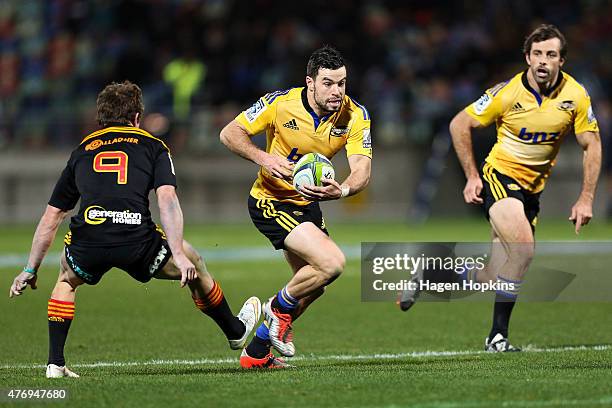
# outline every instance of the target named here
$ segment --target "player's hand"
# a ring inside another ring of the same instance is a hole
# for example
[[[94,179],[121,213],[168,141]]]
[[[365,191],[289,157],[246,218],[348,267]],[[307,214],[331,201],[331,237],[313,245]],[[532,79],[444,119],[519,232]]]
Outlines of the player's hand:
[[[571,210],[571,214],[569,220],[573,222],[575,226],[575,233],[578,234],[582,226],[588,224],[592,217],[592,199],[580,197],[574,205]]]
[[[330,179],[322,178],[321,180],[322,186],[306,185],[301,186],[298,192],[302,195],[307,199],[311,201],[325,201],[338,199],[342,196],[342,192],[340,184],[334,179]]]
[[[272,176],[283,179],[290,182],[292,178],[294,163],[290,162],[290,161],[283,157],[272,154],[266,154],[262,160],[263,161],[259,164],[266,169]]]
[[[474,176],[469,178],[468,177],[463,193],[465,202],[469,204],[482,204],[484,200],[480,197],[483,187],[482,179],[478,176]]]
[[[180,284],[182,288],[187,284],[197,278],[197,272],[195,267],[193,263],[184,255],[179,256],[174,258],[174,262],[176,266],[181,272],[181,279]]]
[[[14,280],[9,292],[9,296],[10,298],[21,295],[28,285],[34,290],[37,288],[36,282],[37,280],[37,275],[35,274],[25,272],[21,272]]]

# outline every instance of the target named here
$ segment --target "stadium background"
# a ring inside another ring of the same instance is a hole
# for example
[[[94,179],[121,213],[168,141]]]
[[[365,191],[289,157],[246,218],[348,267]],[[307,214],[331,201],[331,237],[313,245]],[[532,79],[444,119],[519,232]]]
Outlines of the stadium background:
[[[46,303],[54,283],[62,240],[57,238],[39,273],[39,290],[0,303],[0,388],[68,388],[71,406],[268,406],[272,403],[285,406],[538,407],[611,405],[612,316],[608,302],[519,302],[512,319],[512,342],[526,347],[527,352],[501,356],[484,354],[481,347],[492,317],[490,302],[418,303],[410,313],[401,314],[393,303],[360,302],[360,241],[487,241],[490,232],[479,210],[462,202],[463,176],[449,144],[447,124],[456,111],[480,96],[485,89],[525,68],[521,48],[525,34],[542,21],[557,24],[570,40],[566,70],[589,88],[605,144],[611,132],[612,4],[608,1],[474,1],[452,2],[313,0],[299,6],[282,1],[128,1],[0,0],[0,285],[5,291],[26,261],[34,227],[72,147],[95,127],[95,97],[107,82],[132,79],[144,89],[147,115],[143,127],[169,141],[174,153],[186,221],[185,237],[204,255],[208,268],[220,282],[234,310],[251,294],[263,299],[286,282],[288,267],[250,223],[245,199],[257,167],[231,154],[217,141],[220,128],[264,93],[303,84],[306,60],[313,49],[324,43],[334,44],[345,54],[349,70],[348,94],[367,106],[373,118],[374,170],[371,186],[357,197],[323,205],[329,230],[348,256],[346,272],[296,325],[297,370],[290,372],[243,372],[214,324],[194,310],[190,297],[173,282],[137,283],[118,271],[110,271],[98,286],[79,289],[76,315],[66,350],[69,365],[82,376],[78,381],[47,382],[43,377],[47,348]],[[570,134],[562,148],[557,165],[542,200],[543,216],[537,231],[539,241],[574,240],[610,240],[612,225],[607,221],[608,173],[604,171],[596,199],[594,220],[577,238],[566,218],[578,194],[582,176],[581,151]],[[610,263],[611,255],[554,254],[554,264],[562,264],[573,273]],[[495,139],[491,128],[474,137],[479,159]],[[185,81],[174,82],[176,66],[190,60],[191,73]],[[335,161],[339,174],[346,175],[346,160],[341,152]],[[535,261],[546,264],[546,255],[537,253]]]
[[[328,215],[340,219],[410,219],[420,221],[430,216],[480,215],[478,209],[464,205],[460,194],[465,179],[449,145],[448,122],[459,109],[478,98],[485,89],[525,68],[521,48],[524,37],[539,22],[557,23],[569,40],[569,52],[565,69],[585,85],[590,93],[605,141],[610,133],[612,60],[612,3],[605,1],[562,1],[553,3],[533,1],[401,2],[385,1],[313,1],[296,10],[290,2],[257,1],[33,1],[3,0],[0,5],[0,221],[32,221],[40,212],[42,201],[31,198],[48,196],[69,152],[85,134],[95,129],[95,96],[106,83],[128,79],[139,84],[144,91],[146,111],[143,127],[168,141],[176,158],[182,202],[188,221],[247,221],[246,196],[257,167],[233,156],[217,141],[220,128],[264,93],[304,84],[305,66],[311,51],[326,42],[335,46],[346,56],[349,72],[348,93],[371,111],[374,146],[373,179],[367,191],[355,198],[325,205]],[[581,151],[570,134],[566,140],[543,200],[543,217],[565,217],[579,191],[582,174]],[[474,143],[480,160],[494,141],[494,128],[477,133]],[[594,214],[599,220],[606,215],[610,193],[599,187]],[[347,174],[346,158],[340,153],[335,160],[341,178]]]

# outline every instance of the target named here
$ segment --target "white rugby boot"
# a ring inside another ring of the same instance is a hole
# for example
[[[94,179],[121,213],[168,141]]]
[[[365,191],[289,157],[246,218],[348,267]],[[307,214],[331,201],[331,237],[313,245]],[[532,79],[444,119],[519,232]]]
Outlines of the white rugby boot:
[[[238,350],[244,348],[248,337],[251,333],[258,322],[261,314],[261,302],[257,297],[253,296],[246,300],[237,316],[237,317],[245,326],[245,333],[241,338],[233,340],[228,340],[230,348],[234,350]]]
[[[48,364],[46,368],[46,378],[61,378],[65,377],[74,378],[79,378],[80,376],[70,370],[65,366],[60,366],[53,364]]]

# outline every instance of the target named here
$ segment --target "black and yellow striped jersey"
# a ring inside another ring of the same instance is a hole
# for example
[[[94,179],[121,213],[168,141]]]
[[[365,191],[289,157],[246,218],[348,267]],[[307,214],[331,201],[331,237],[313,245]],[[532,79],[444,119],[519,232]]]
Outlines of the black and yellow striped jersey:
[[[66,238],[73,244],[84,246],[116,246],[149,240],[157,227],[151,218],[148,196],[151,189],[155,189],[163,185],[177,185],[169,149],[164,142],[139,128],[127,126],[113,126],[102,129],[87,136],[73,152],[57,183],[48,204],[65,211],[74,208],[80,198],[80,207],[78,213],[71,218],[70,231]]]
[[[496,122],[497,132],[497,140],[486,160],[495,170],[516,180],[523,188],[532,193],[541,192],[549,176],[564,136],[573,129],[576,135],[586,132],[598,132],[598,125],[591,106],[589,95],[583,86],[565,72],[560,72],[557,81],[546,95],[540,94],[529,85],[526,71],[518,74],[508,81],[499,84],[489,89],[479,100],[465,108],[466,112],[484,126]]]
[[[266,152],[284,157],[296,163],[302,155],[311,152],[320,153],[330,159],[344,147],[348,156],[358,154],[371,157],[372,153],[370,129],[370,117],[368,111],[350,97],[345,95],[341,108],[325,117],[318,117],[307,102],[306,88],[302,87],[267,94],[261,98],[250,108],[240,113],[235,119],[253,136],[265,130],[267,138]],[[296,192],[291,184],[269,174],[261,168],[250,193],[255,198],[290,202],[299,205],[305,205],[310,203]]]

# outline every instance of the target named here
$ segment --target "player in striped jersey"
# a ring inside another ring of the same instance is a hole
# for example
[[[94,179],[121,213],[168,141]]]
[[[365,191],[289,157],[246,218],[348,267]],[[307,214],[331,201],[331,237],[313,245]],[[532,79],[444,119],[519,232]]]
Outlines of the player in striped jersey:
[[[517,351],[508,341],[508,327],[511,314],[525,274],[534,255],[534,233],[539,209],[539,198],[552,169],[563,138],[573,131],[579,144],[584,149],[582,190],[568,217],[575,225],[575,234],[592,219],[592,207],[601,161],[601,145],[598,127],[586,89],[561,69],[565,61],[566,41],[562,33],[553,25],[541,25],[527,37],[523,49],[528,69],[509,80],[491,88],[478,100],[456,115],[449,126],[453,143],[467,179],[463,195],[466,203],[483,205],[492,228],[492,258],[487,267],[472,278],[482,282],[498,281],[513,284],[515,289],[510,291],[497,291],[491,330],[485,342],[485,350],[494,352]],[[497,125],[497,141],[479,171],[474,159],[471,140],[471,129],[489,126],[493,123]]]
[[[254,224],[272,243],[276,249],[282,249],[295,276],[264,305],[265,324],[261,325],[240,359],[243,368],[264,367],[279,367],[270,350],[271,345],[284,356],[292,356],[295,352],[292,336],[292,323],[313,301],[323,294],[324,288],[339,276],[344,268],[345,256],[328,235],[318,201],[339,199],[357,193],[366,187],[370,179],[371,157],[370,118],[367,110],[345,94],[347,77],[345,65],[339,52],[329,46],[313,51],[307,66],[306,86],[267,94],[225,127],[221,133],[221,140],[230,150],[261,166],[258,176],[250,192],[249,211]],[[341,183],[326,179],[323,187],[308,186],[297,192],[290,182],[293,165],[305,153],[318,152],[330,159],[344,147],[352,173]],[[267,146],[265,151],[258,148],[249,138],[263,131],[267,132]]]
[[[232,349],[242,349],[260,314],[260,300],[253,296],[245,302],[238,316],[234,316],[219,285],[207,271],[202,259],[189,243],[183,240],[183,217],[179,201],[175,191],[176,179],[169,149],[164,142],[138,127],[144,111],[140,87],[127,81],[108,85],[99,95],[97,101],[97,116],[101,129],[87,136],[73,152],[55,188],[35,233],[27,265],[15,279],[9,293],[10,297],[21,295],[28,285],[35,289],[38,270],[62,222],[72,208],[80,201],[79,212],[72,217],[60,263],[60,273],[48,303],[49,354],[46,377],[79,377],[65,366],[64,348],[75,311],[76,289],[83,284],[96,285],[113,266],[122,269],[142,283],[155,279],[181,280],[181,287],[188,286],[196,307],[214,320],[226,336]],[[149,208],[148,196],[151,189],[155,189],[164,231],[153,222]]]

